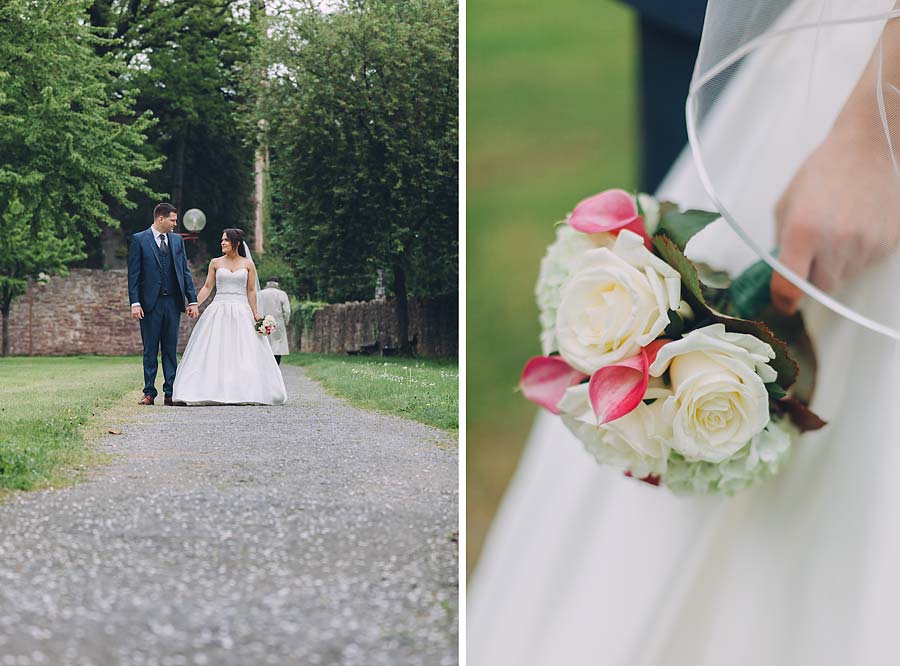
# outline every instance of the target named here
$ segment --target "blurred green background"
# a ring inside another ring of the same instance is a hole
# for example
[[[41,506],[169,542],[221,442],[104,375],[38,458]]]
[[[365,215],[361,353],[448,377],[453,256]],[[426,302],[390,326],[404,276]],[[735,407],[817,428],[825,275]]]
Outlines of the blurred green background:
[[[538,320],[533,291],[542,254],[554,236],[554,226],[580,199],[609,187],[633,188],[636,182],[635,19],[630,9],[610,1],[477,0],[467,7],[467,384],[467,563],[471,573],[496,508],[510,479],[537,410],[514,391],[522,366],[529,357],[540,353]]]

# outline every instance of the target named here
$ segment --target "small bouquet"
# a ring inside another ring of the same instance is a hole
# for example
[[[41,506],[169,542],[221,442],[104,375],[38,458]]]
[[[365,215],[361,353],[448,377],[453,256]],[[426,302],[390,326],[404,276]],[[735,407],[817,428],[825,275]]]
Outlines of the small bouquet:
[[[276,321],[271,315],[267,315],[255,321],[255,327],[258,334],[265,336],[271,335],[276,329]]]
[[[626,475],[682,493],[736,492],[776,474],[800,432],[821,428],[825,423],[808,408],[815,379],[815,356],[800,315],[778,315],[769,303],[770,267],[760,261],[735,278],[688,259],[683,252],[690,238],[720,216],[705,211],[685,210],[643,194],[633,196],[622,190],[608,190],[580,202],[559,228],[543,259],[535,294],[540,311],[542,355],[527,361],[519,385],[525,397],[558,415],[599,463],[622,469]]]

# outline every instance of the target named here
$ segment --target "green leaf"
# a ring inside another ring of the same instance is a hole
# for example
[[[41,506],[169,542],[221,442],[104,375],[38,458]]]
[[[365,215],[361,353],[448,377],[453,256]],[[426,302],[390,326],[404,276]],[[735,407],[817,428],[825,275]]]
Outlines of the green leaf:
[[[770,285],[773,273],[772,268],[765,262],[760,260],[749,267],[734,280],[729,290],[729,312],[739,317],[746,318],[758,318],[761,312],[771,303],[770,292]]]
[[[640,200],[638,191],[633,191],[632,195],[637,208],[638,213],[642,218],[646,219],[646,215]]]
[[[698,210],[679,211],[676,206],[669,205],[660,207],[660,222],[656,233],[664,234],[670,238],[680,250],[684,250],[688,242],[693,236],[720,217],[718,213]]]
[[[753,335],[772,346],[776,356],[770,363],[771,367],[777,371],[777,383],[786,390],[795,382],[799,371],[798,365],[791,356],[785,343],[776,337],[764,323],[728,316],[710,306],[704,297],[697,270],[693,263],[687,259],[681,249],[667,235],[657,234],[653,239],[653,244],[661,258],[678,271],[681,276],[683,288],[682,297],[692,306],[698,321],[708,320],[712,323],[723,323],[728,331]]]
[[[799,311],[790,316],[776,311],[774,307],[770,306],[760,313],[759,318],[764,321],[777,337],[788,342],[788,348],[791,356],[797,363],[800,369],[796,383],[791,386],[791,396],[804,404],[810,404],[814,393],[817,377],[817,360],[813,343],[806,329],[802,315]]]
[[[724,271],[714,269],[710,266],[701,262],[694,262],[697,269],[700,280],[704,285],[717,289],[726,289],[730,287],[732,283],[732,279],[728,273]]]
[[[766,389],[772,399],[779,399],[783,398],[787,396],[787,391],[783,388],[776,382],[771,382],[765,384]]]
[[[669,325],[664,329],[664,337],[675,339],[680,338],[684,330],[684,320],[674,311],[668,311],[669,321]]]

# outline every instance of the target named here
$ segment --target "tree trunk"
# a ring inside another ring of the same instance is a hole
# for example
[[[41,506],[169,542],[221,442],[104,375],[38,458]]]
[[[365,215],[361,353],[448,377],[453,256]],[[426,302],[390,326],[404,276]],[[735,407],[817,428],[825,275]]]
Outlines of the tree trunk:
[[[259,146],[256,150],[255,161],[255,181],[254,210],[254,231],[253,235],[254,247],[253,251],[258,255],[262,255],[264,251],[264,203],[265,199],[264,184],[264,172],[266,164],[267,148],[263,146]]]
[[[253,199],[254,215],[254,229],[253,234],[254,252],[261,256],[264,252],[264,211],[266,199],[265,184],[265,173],[269,163],[269,151],[266,141],[265,120],[261,120],[258,128],[254,162],[255,190]],[[266,40],[267,30],[266,5],[265,0],[250,0],[251,21],[257,28],[262,40]],[[260,88],[264,89],[267,85],[267,68],[262,66],[257,73]],[[263,96],[262,92],[257,100],[257,111]]]
[[[2,316],[2,352],[0,352],[0,356],[5,357],[9,356],[9,313],[10,309],[8,305],[5,307],[0,306],[0,316]]]
[[[409,340],[409,321],[407,288],[405,270],[401,261],[396,261],[393,267],[394,280],[393,285],[393,289],[395,298],[396,314],[398,324],[399,350],[400,354],[406,356],[411,355],[412,350]]]
[[[176,148],[175,165],[173,191],[173,198],[172,202],[180,214],[184,211],[181,210],[183,194],[184,167],[185,155],[185,138],[182,134],[178,140]]]

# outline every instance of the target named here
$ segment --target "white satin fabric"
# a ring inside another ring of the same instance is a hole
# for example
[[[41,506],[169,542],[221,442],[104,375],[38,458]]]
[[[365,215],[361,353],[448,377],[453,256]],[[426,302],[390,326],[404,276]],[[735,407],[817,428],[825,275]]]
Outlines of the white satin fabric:
[[[556,416],[540,414],[515,477],[498,514],[469,589],[467,636],[469,666],[878,666],[897,663],[896,632],[900,622],[900,410],[896,407],[900,370],[900,345],[886,337],[866,330],[811,302],[803,306],[819,355],[818,385],[813,408],[831,423],[824,430],[804,436],[779,477],[739,496],[680,498],[597,465]],[[773,49],[738,72],[711,123],[704,150],[735,167],[718,177],[771,220],[771,209],[801,157],[792,153],[792,118],[773,124],[766,117],[765,101],[750,96],[752,77],[779,72],[780,59],[801,56]],[[862,278],[841,288],[841,297],[854,306],[892,291],[894,306],[884,313],[885,324],[900,326],[900,267],[892,259],[872,268]],[[688,248],[694,257],[737,270],[757,258],[726,225],[713,225]],[[842,77],[829,106],[823,105],[821,123],[833,118],[872,47],[869,42],[831,51],[836,76]],[[692,206],[710,206],[687,152],[673,168],[659,195]],[[753,150],[783,151],[785,169],[750,173],[740,168]]]
[[[274,405],[285,404],[287,397],[284,382],[267,338],[258,334],[255,329],[252,312],[247,297],[248,270],[243,268],[233,272],[226,268],[217,268],[216,273],[216,294],[212,303],[206,308],[193,330],[177,370],[172,399],[193,405],[214,404],[253,404]]]

